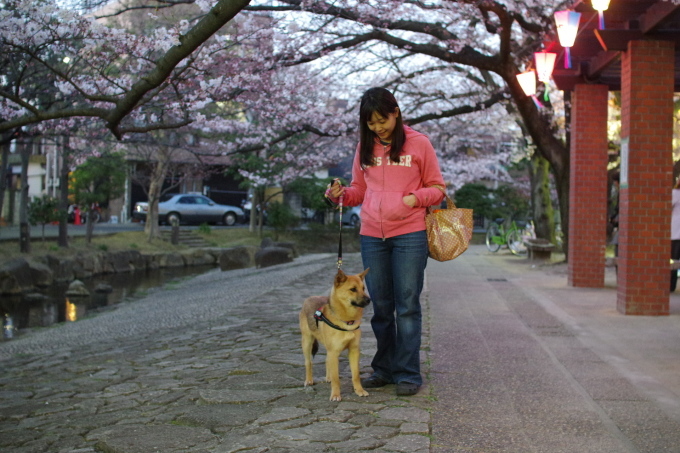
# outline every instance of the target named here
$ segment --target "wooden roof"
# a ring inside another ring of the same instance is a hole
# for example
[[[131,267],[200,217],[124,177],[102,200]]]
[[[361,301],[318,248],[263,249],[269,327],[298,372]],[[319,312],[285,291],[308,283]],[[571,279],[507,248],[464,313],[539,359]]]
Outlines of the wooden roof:
[[[580,0],[573,6],[573,10],[581,13],[579,31],[574,45],[571,49],[572,69],[565,69],[563,59],[564,50],[556,39],[551,51],[559,53],[553,73],[553,79],[559,89],[571,91],[577,83],[593,83],[607,85],[611,91],[621,90],[621,52],[627,50],[627,43],[632,40],[666,40],[675,42],[675,91],[680,92],[680,4],[675,4],[669,1],[653,0],[611,0],[609,7],[604,13],[605,29],[598,30],[598,13],[591,7],[591,0]]]

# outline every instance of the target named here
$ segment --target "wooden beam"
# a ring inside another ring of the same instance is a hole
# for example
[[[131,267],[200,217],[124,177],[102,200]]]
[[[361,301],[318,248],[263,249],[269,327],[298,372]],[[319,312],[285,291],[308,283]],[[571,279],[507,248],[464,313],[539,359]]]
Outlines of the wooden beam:
[[[640,29],[646,34],[655,29],[667,19],[672,17],[676,12],[680,11],[680,4],[674,4],[668,1],[662,1],[655,3],[643,14],[639,18]]]
[[[563,69],[555,69],[552,74],[553,81],[554,81],[558,89],[565,91],[573,91],[576,84],[585,83],[585,80],[579,72],[575,70]]]
[[[597,55],[590,59],[588,68],[587,72],[588,78],[592,78],[597,76],[611,65],[617,62],[620,58],[620,52],[616,51],[606,51],[600,52]]]
[[[644,36],[641,30],[603,30],[595,29],[594,32],[600,44],[605,51],[627,51],[628,42],[634,40],[641,40]]]

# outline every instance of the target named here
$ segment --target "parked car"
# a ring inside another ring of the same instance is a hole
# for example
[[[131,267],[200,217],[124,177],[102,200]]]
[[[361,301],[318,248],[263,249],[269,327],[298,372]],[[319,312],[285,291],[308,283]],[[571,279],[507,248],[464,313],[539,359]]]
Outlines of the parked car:
[[[361,210],[361,206],[354,206],[356,207],[344,208],[343,207],[342,223],[348,225],[355,227],[360,227],[361,222],[360,215]]]
[[[171,224],[175,222],[188,224],[189,223],[223,223],[224,225],[231,226],[244,221],[244,211],[239,207],[228,205],[223,205],[216,203],[208,197],[198,194],[173,194],[161,198],[158,206],[159,210],[159,223],[164,223]],[[148,210],[148,202],[137,202],[134,207],[133,218],[145,222]]]

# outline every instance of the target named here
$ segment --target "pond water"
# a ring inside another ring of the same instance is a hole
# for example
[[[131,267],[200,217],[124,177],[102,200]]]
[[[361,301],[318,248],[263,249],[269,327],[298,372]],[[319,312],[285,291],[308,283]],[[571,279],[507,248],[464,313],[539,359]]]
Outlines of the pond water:
[[[26,295],[8,296],[0,296],[0,313],[2,317],[3,331],[2,339],[11,340],[23,329],[38,327],[46,327],[65,322],[74,322],[90,314],[107,309],[126,300],[143,297],[147,290],[189,277],[202,274],[216,268],[212,265],[205,265],[151,270],[135,272],[102,275],[82,280],[91,296],[79,297],[68,297],[65,295],[69,283],[57,284]]]

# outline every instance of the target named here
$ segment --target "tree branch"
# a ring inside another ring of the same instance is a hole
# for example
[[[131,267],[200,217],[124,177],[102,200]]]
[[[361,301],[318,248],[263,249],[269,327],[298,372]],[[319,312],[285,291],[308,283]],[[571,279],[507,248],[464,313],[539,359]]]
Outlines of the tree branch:
[[[180,37],[181,43],[173,47],[162,57],[156,63],[155,69],[134,84],[125,96],[118,102],[116,106],[106,117],[108,127],[117,138],[121,139],[122,135],[119,129],[120,122],[134,109],[146,93],[161,85],[170,75],[174,69],[183,59],[187,57],[248,5],[251,0],[220,0],[195,26],[184,35]]]
[[[409,125],[413,125],[432,120],[447,118],[483,110],[487,109],[493,105],[510,99],[508,90],[505,90],[494,94],[488,99],[482,102],[472,105],[461,106],[454,109],[446,110],[439,113],[432,113],[424,115],[404,121]]]

